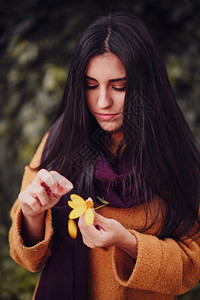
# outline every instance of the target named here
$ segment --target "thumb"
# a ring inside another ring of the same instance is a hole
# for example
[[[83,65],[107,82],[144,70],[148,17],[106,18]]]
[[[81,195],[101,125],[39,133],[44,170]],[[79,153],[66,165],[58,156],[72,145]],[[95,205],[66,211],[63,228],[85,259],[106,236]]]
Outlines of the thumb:
[[[104,228],[108,226],[107,225],[109,221],[109,219],[104,217],[98,213],[94,210],[94,222],[95,224],[100,226]]]

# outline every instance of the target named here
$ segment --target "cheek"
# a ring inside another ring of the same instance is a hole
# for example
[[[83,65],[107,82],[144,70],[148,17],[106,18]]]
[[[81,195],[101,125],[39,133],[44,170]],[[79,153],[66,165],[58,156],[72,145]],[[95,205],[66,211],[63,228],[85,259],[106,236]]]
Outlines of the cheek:
[[[118,106],[118,109],[123,111],[124,107],[125,99],[125,95],[118,95],[120,96],[116,97],[116,101],[115,102],[116,106]]]

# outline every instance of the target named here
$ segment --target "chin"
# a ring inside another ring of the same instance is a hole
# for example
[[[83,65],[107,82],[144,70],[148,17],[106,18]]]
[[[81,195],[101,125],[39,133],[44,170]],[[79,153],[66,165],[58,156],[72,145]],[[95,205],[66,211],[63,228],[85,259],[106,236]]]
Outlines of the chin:
[[[121,127],[121,125],[117,124],[111,124],[113,123],[107,124],[105,124],[99,123],[100,127],[104,130],[108,132],[113,132],[118,131]]]

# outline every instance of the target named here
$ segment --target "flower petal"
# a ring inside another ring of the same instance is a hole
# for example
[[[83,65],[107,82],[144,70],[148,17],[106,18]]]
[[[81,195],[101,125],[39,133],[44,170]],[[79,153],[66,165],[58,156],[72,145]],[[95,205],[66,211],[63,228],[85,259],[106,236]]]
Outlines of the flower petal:
[[[93,224],[94,220],[94,213],[92,209],[90,208],[88,208],[85,213],[85,220],[87,225],[89,226]]]
[[[78,207],[76,206],[81,206],[86,205],[85,200],[83,198],[76,194],[71,194],[70,197],[74,205],[74,206]]]
[[[77,202],[73,203],[75,202],[69,200],[68,203],[68,205],[72,208],[76,208],[80,206],[82,205],[75,203]]]
[[[71,219],[75,219],[81,216],[86,210],[87,209],[86,206],[81,206],[77,207],[70,212],[69,217]]]
[[[68,222],[68,228],[69,236],[70,234],[71,238],[76,239],[77,235],[77,227],[75,222],[73,221],[75,220],[69,219]]]

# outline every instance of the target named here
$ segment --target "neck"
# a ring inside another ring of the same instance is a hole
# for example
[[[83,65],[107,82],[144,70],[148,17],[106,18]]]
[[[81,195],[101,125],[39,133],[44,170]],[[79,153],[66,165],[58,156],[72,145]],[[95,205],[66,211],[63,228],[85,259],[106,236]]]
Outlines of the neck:
[[[116,131],[111,133],[112,138],[111,143],[109,146],[109,149],[113,155],[116,155],[117,150],[120,143],[123,138],[124,135],[122,131]]]

